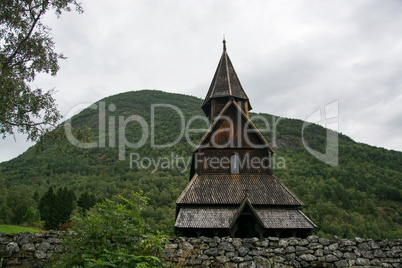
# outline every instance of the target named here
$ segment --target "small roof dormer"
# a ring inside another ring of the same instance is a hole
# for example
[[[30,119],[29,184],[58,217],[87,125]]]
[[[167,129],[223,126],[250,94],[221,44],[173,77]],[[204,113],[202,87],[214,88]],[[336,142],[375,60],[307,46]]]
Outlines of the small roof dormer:
[[[223,43],[223,52],[211,84],[209,90],[203,103],[201,107],[206,115],[209,116],[210,112],[211,104],[212,99],[228,99],[232,98],[236,99],[245,100],[248,102],[248,110],[251,110],[248,97],[242,87],[240,81],[238,77],[227,53],[226,46],[226,41],[224,38]]]

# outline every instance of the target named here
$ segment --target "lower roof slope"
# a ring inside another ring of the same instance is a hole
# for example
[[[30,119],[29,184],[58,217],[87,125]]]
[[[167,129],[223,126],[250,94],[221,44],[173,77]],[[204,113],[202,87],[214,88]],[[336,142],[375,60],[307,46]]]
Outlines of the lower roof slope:
[[[261,208],[255,208],[256,211],[261,220],[264,224],[264,228],[281,229],[311,229],[317,227],[302,211],[294,209],[294,210],[283,209]]]
[[[237,207],[221,207],[199,206],[182,207],[178,214],[175,224],[175,228],[218,228],[227,229],[231,227],[234,223],[236,221],[239,208]],[[304,213],[297,209],[264,208],[255,208],[256,213],[262,223],[264,228],[269,229],[311,229],[317,227]]]
[[[232,220],[237,212],[238,208],[220,207],[213,207],[201,206],[199,207],[193,207],[181,208],[178,215],[176,220],[175,227],[182,228],[229,228]]]
[[[271,205],[300,206],[304,203],[286,187],[278,178],[273,175],[263,174],[215,174],[201,175],[195,174],[190,182],[179,197],[175,204],[181,205],[185,204],[212,205],[235,204],[241,204],[247,194],[252,205]]]

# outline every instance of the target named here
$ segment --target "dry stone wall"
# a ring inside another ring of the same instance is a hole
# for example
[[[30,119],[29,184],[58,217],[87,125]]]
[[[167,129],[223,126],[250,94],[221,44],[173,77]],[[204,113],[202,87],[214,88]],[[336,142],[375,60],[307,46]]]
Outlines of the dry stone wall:
[[[50,231],[34,235],[28,232],[15,234],[9,235],[11,234],[0,233],[0,267],[45,267],[46,264],[57,258],[57,255],[63,251],[63,233]]]
[[[166,260],[167,266],[174,267],[235,267],[239,268],[252,267],[354,267],[358,266],[371,267],[401,267],[402,251],[402,239],[392,241],[355,238],[350,240],[336,238],[328,239],[310,236],[306,239],[296,238],[285,238],[281,239],[274,237],[264,239],[250,238],[243,239],[226,237],[222,238],[209,238],[205,237],[197,238],[171,237],[165,247],[164,252],[161,257]],[[44,267],[48,263],[54,260],[64,250],[62,245],[64,233],[50,232],[35,235],[28,233],[22,233],[11,235],[0,233],[0,267]]]
[[[164,251],[164,258],[174,264],[184,267],[236,267],[240,268],[249,267],[354,267],[358,266],[371,267],[401,267],[402,249],[402,240],[391,241],[355,238],[351,240],[335,238],[331,239],[320,238],[316,236],[310,236],[306,239],[296,238],[280,238],[272,237],[260,240],[256,238],[247,238],[243,239],[226,237],[222,238],[172,238]]]

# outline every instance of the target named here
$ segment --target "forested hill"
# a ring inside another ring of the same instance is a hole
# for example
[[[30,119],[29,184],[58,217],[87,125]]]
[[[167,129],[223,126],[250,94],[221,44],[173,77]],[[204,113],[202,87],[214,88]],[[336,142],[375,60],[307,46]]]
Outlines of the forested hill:
[[[200,107],[203,100],[195,97],[152,90],[143,90],[118,94],[101,100],[73,117],[71,123],[73,129],[85,129],[85,136],[98,143],[95,148],[86,149],[78,148],[65,139],[57,144],[47,144],[40,153],[33,147],[15,159],[0,164],[0,221],[21,223],[28,209],[37,210],[38,197],[43,195],[50,186],[58,187],[63,186],[73,190],[77,196],[87,190],[98,198],[114,198],[118,195],[125,195],[132,190],[137,191],[142,190],[151,199],[144,215],[152,227],[172,235],[175,215],[175,201],[189,181],[189,169],[185,169],[193,148],[185,138],[197,143],[206,131],[207,124],[200,119],[204,116]],[[268,141],[277,145],[274,161],[274,173],[306,204],[303,210],[319,227],[315,232],[322,236],[336,235],[340,237],[402,238],[401,205],[402,173],[402,153],[358,143],[346,136],[339,134],[339,166],[331,167],[312,156],[303,145],[301,137],[303,121],[292,119],[282,119],[278,121],[278,116],[259,114],[269,122],[271,131],[263,133]],[[310,148],[325,152],[327,129],[313,124],[305,129],[304,136]],[[192,129],[205,129],[200,132],[192,132],[170,147],[162,148],[153,148],[152,144],[163,145],[174,142],[180,135],[183,124]],[[253,121],[258,128],[264,127],[263,120],[258,118]],[[129,144],[137,143],[142,141],[143,145],[138,148],[130,148]],[[272,137],[274,121],[278,122],[276,128],[276,138]],[[170,107],[152,106],[155,104],[170,104]],[[194,116],[199,116],[197,120],[190,121]]]

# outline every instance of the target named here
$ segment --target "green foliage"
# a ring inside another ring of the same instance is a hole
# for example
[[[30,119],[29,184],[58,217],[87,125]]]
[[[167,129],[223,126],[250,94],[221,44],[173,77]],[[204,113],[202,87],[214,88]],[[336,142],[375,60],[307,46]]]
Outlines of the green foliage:
[[[91,192],[91,194],[87,191],[85,191],[85,192],[81,194],[77,202],[77,205],[82,208],[83,213],[84,213],[96,204],[96,198]]]
[[[286,119],[280,120],[277,126],[276,140],[271,133],[262,133],[271,145],[276,144],[274,158],[285,160],[285,168],[274,169],[274,173],[305,203],[304,212],[320,227],[314,232],[326,236],[381,238],[395,239],[402,238],[401,205],[402,181],[402,153],[358,143],[339,133],[339,166],[331,167],[321,162],[308,153],[304,147],[301,138],[302,120]],[[136,153],[143,157],[155,158],[177,156],[182,157],[187,161],[192,155],[192,148],[184,138],[173,147],[158,149],[151,148],[149,138],[144,146],[133,149],[127,148],[126,161],[118,160],[118,144],[114,147],[108,146],[109,134],[106,130],[106,148],[79,149],[66,143],[61,152],[54,145],[46,144],[43,152],[36,154],[34,147],[13,160],[0,164],[1,171],[0,176],[4,178],[5,196],[13,189],[20,189],[24,193],[29,187],[31,193],[38,192],[40,197],[52,186],[56,188],[63,186],[73,190],[79,197],[86,191],[101,199],[106,198],[117,201],[117,195],[126,195],[133,191],[137,192],[143,190],[150,199],[143,212],[143,216],[152,228],[167,234],[173,234],[175,214],[175,202],[189,181],[189,170],[185,170],[183,164],[167,168],[142,168],[134,166],[130,169],[129,154]],[[107,108],[112,103],[117,107],[115,111],[106,110],[105,118],[115,117],[117,125],[118,116],[140,115],[150,127],[150,110],[151,104],[166,103],[176,105],[183,112],[186,122],[192,117],[204,115],[200,107],[202,100],[194,97],[151,90],[144,90],[119,94],[103,99]],[[162,109],[155,112],[155,144],[171,142],[176,139],[181,122],[173,110]],[[72,118],[72,125],[76,130],[86,126],[95,134],[92,141],[98,141],[98,110],[86,109]],[[305,129],[304,136],[311,148],[324,152],[326,137],[326,130],[320,126],[312,124]],[[126,135],[129,142],[136,142],[141,135],[136,124],[128,124]],[[267,119],[273,129],[272,121],[277,121],[278,117],[266,114],[259,114]],[[206,124],[199,121],[191,123],[191,128],[207,128]],[[196,144],[204,133],[193,133],[189,136]],[[10,221],[17,211],[7,206]],[[259,129],[266,128],[261,120],[255,120],[255,124]],[[26,209],[36,202],[32,199]],[[116,126],[116,138],[120,134]]]
[[[32,197],[33,196],[32,189],[28,186],[23,185],[19,186],[14,186],[10,187],[8,191],[7,202],[7,207],[12,211],[12,215],[11,222],[15,224],[22,224],[24,221],[24,217],[28,210],[32,205],[36,205]]]
[[[23,218],[23,222],[26,223],[31,226],[38,226],[39,228],[40,222],[40,214],[38,210],[32,206],[31,205],[25,214]]]
[[[6,224],[10,223],[14,215],[13,214],[12,210],[8,207],[7,203],[8,195],[8,191],[5,185],[5,181],[6,180],[2,179],[0,181],[0,224]]]
[[[150,234],[150,229],[141,216],[141,212],[147,203],[148,198],[144,196],[142,192],[136,193],[132,192],[128,198],[120,196],[120,203],[108,199],[104,202],[97,205],[83,217],[76,217],[72,235],[65,240],[67,249],[67,253],[58,261],[57,266],[64,267],[99,267],[103,266],[110,267],[161,267],[161,261],[155,256],[161,252],[163,247],[164,236],[157,234]]]
[[[38,73],[49,73],[54,76],[59,69],[58,60],[66,58],[61,54],[54,52],[54,43],[50,34],[50,29],[42,23],[43,17],[47,11],[53,9],[58,17],[64,11],[70,12],[72,4],[80,12],[82,12],[81,6],[74,0],[35,0],[31,1],[11,0],[0,1],[0,116],[0,132],[4,137],[8,134],[13,134],[16,127],[18,132],[27,133],[30,140],[37,140],[43,133],[47,133],[47,127],[54,126],[61,117],[56,108],[55,101],[52,96],[53,91],[44,92],[40,89],[31,89],[29,83],[33,81]]]
[[[53,187],[49,187],[49,190],[44,194],[40,200],[39,205],[39,209],[41,217],[41,218],[45,223],[45,228],[48,229],[56,229],[60,223],[58,222],[57,217],[57,209],[55,205],[56,203],[56,195],[54,194]]]
[[[74,203],[76,198],[74,193],[72,190],[68,190],[66,187],[58,189],[57,193],[54,194],[53,187],[49,187],[48,191],[44,194],[40,200],[38,208],[39,208],[41,218],[44,222],[44,227],[47,229],[57,229],[60,225],[69,221],[72,212],[74,208]]]

